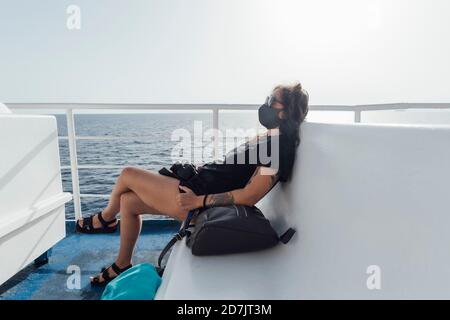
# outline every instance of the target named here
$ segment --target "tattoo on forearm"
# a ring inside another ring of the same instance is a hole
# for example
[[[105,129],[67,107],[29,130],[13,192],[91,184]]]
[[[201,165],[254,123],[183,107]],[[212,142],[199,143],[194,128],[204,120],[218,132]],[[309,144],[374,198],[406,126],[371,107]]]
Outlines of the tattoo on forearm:
[[[207,207],[224,206],[228,205],[233,204],[235,203],[234,198],[231,192],[227,192],[225,193],[224,193],[208,195],[205,202]]]

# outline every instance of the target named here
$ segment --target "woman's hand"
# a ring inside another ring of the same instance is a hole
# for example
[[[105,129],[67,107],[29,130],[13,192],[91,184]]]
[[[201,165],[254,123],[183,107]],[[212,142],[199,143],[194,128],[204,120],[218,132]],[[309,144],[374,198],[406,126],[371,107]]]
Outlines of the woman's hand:
[[[193,209],[199,208],[203,206],[203,196],[197,196],[192,190],[185,186],[180,186],[178,187],[182,190],[186,192],[185,193],[181,193],[176,196],[176,201],[178,205],[179,206],[186,211],[189,211]]]

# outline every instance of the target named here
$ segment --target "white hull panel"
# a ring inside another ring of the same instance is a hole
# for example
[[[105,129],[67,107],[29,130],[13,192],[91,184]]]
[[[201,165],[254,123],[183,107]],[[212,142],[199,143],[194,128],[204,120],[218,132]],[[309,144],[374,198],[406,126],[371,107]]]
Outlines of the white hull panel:
[[[65,214],[64,204],[71,199],[71,195],[63,192],[62,187],[56,121],[54,117],[41,116],[0,115],[0,285],[54,245],[65,236]]]
[[[5,236],[0,239],[0,253],[2,258],[0,261],[0,284],[4,282],[21,270],[65,237],[65,220],[64,207],[58,207],[58,208],[14,231]]]

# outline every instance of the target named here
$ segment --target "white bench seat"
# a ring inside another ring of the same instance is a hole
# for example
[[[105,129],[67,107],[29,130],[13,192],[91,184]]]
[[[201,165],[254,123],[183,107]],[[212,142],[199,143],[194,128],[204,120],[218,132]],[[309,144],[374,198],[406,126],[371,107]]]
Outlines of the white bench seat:
[[[288,245],[281,245],[266,251],[248,254],[210,257],[194,257],[183,241],[176,245],[169,259],[163,281],[156,298],[161,299],[385,299],[450,298],[450,126],[392,126],[356,124],[331,124],[305,123],[302,128],[302,140],[292,182],[285,185],[277,185],[259,205],[279,233],[292,226],[298,231]]]

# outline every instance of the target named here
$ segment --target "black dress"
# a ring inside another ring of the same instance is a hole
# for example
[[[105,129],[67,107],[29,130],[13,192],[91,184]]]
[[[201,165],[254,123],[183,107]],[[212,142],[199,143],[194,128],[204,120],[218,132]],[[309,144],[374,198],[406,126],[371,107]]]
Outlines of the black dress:
[[[221,193],[231,191],[237,189],[244,188],[256,170],[258,166],[271,167],[274,162],[273,168],[277,169],[280,181],[286,181],[290,171],[294,162],[295,154],[288,140],[282,133],[276,139],[271,136],[267,135],[260,137],[255,141],[246,142],[226,154],[223,161],[216,161],[210,162],[198,167],[194,176],[186,180],[177,177],[180,181],[180,185],[186,186],[192,190],[196,195],[213,194]],[[279,150],[279,157],[275,158],[271,158],[272,154],[272,150]],[[166,174],[161,170],[160,173],[174,177],[174,175]]]

